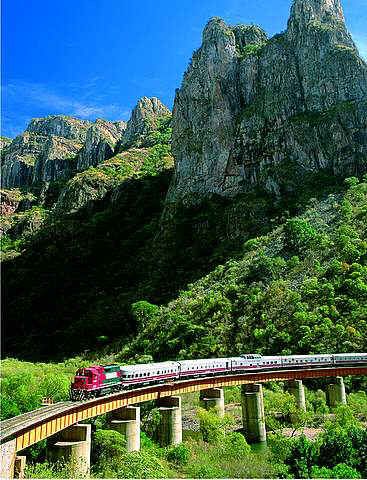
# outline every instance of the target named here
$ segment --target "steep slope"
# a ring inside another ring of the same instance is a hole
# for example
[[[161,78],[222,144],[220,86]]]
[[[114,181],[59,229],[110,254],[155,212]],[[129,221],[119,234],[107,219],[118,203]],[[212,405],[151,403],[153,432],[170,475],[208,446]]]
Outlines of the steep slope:
[[[99,164],[115,155],[132,147],[150,147],[157,143],[154,134],[162,117],[170,119],[171,113],[156,97],[150,98],[142,97],[134,108],[128,124],[122,121],[112,122],[101,119],[91,122],[61,115],[56,115],[32,120],[24,133],[18,136],[12,142],[8,139],[2,140],[2,165],[1,172],[3,188],[26,187],[43,184],[70,177],[77,172]]]
[[[349,188],[345,194],[331,195],[321,201],[313,199],[303,215],[293,218],[267,235],[244,242],[241,254],[214,269],[210,274],[187,287],[176,300],[159,308],[140,301],[134,308],[140,329],[139,337],[124,348],[126,358],[140,354],[151,355],[156,359],[235,355],[248,352],[275,354],[367,351],[367,176],[360,184],[356,178],[348,179]]]
[[[287,31],[268,40],[261,28],[250,26],[229,27],[221,19],[213,18],[204,29],[202,46],[194,55],[176,97],[173,115],[173,150],[176,161],[175,177],[169,192],[168,202],[197,203],[212,193],[231,197],[259,185],[276,193],[297,189],[305,173],[324,170],[333,175],[347,176],[364,172],[367,168],[367,65],[359,56],[356,48],[346,28],[340,0],[294,0]]]

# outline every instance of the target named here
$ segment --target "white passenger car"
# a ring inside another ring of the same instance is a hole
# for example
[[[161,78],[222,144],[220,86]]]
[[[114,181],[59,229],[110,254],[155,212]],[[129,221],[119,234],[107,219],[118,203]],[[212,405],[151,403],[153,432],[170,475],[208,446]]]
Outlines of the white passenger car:
[[[329,365],[333,364],[333,355],[325,354],[319,354],[317,355],[297,355],[285,356],[281,357],[282,359],[282,367],[295,367],[316,366]]]
[[[164,362],[160,363],[140,364],[135,365],[121,366],[120,373],[122,381],[127,386],[135,384],[148,384],[155,383],[160,381],[178,378],[179,368],[178,362]]]
[[[345,353],[343,354],[337,354],[333,355],[335,364],[339,365],[340,364],[361,363],[367,363],[367,353]]]
[[[191,360],[179,361],[180,369],[180,378],[196,377],[208,374],[209,375],[214,375],[224,373],[230,371],[231,367],[231,362],[229,358],[220,358],[218,359],[207,359]]]
[[[258,369],[261,364],[261,355],[255,354],[246,354],[239,357],[234,357],[230,358],[232,367],[231,370],[233,372],[248,371],[254,369]]]

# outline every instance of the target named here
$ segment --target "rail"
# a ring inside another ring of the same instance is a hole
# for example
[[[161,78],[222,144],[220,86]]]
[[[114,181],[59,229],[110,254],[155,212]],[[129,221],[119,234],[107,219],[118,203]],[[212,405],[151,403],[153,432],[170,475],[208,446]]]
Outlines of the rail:
[[[279,381],[297,379],[357,375],[367,375],[367,364],[362,365],[319,368],[279,370],[245,373],[233,375],[213,376],[172,382],[129,390],[110,395],[81,402],[61,402],[40,408],[4,421],[0,422],[0,443],[2,444],[15,439],[15,448],[17,452],[53,435],[76,423],[101,415],[123,407],[161,398],[218,387],[227,387],[258,382]]]

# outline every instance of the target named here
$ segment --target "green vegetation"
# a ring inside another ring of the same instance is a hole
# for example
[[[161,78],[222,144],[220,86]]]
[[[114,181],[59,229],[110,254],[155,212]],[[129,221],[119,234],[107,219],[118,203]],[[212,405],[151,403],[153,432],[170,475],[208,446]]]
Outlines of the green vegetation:
[[[239,50],[239,55],[241,59],[248,58],[246,57],[253,56],[258,56],[261,54],[262,50],[266,44],[267,43],[264,42],[260,43],[251,43],[244,46]]]
[[[322,426],[320,432],[312,441],[303,434],[292,436],[284,436],[281,428],[268,436],[268,447],[256,453],[247,443],[242,433],[235,431],[235,417],[228,415],[226,419],[221,419],[213,412],[199,409],[200,432],[189,430],[184,431],[184,441],[180,445],[162,448],[145,433],[141,433],[141,452],[127,453],[124,437],[116,431],[108,430],[101,424],[96,424],[92,442],[92,477],[103,478],[366,478],[366,460],[367,430],[356,418],[348,407],[340,407]],[[27,473],[30,478],[58,478],[68,473],[70,466],[66,464],[51,465],[47,462],[34,464],[30,462],[27,467]],[[266,405],[275,411],[279,407],[271,402]],[[280,398],[280,388],[274,384],[277,393]]]
[[[15,213],[11,215],[2,215],[0,219],[2,223],[2,229],[5,234],[1,237],[0,250],[1,260],[11,259],[17,256],[24,247],[25,244],[45,222],[48,216],[49,211],[40,206],[32,206],[31,208],[23,212]]]
[[[306,393],[308,413],[295,419],[295,399],[283,391],[284,386],[280,383],[271,383],[265,386],[264,395],[267,429],[269,434],[268,449],[256,453],[250,448],[241,432],[237,430],[241,425],[240,416],[240,386],[226,389],[226,404],[233,403],[225,418],[219,418],[214,412],[198,408],[198,394],[183,396],[183,415],[195,415],[199,421],[199,428],[184,430],[184,443],[173,447],[161,448],[154,441],[158,418],[152,402],[142,405],[142,417],[141,452],[127,453],[125,438],[117,432],[108,429],[105,416],[94,419],[92,450],[93,477],[102,478],[292,478],[366,478],[366,458],[367,432],[360,420],[364,419],[367,404],[365,391],[348,394],[348,407],[339,407],[332,415],[328,415],[324,394],[319,390],[314,390],[311,381]],[[9,359],[2,361],[2,419],[40,407],[42,397],[51,397],[55,402],[67,399],[70,378],[78,367],[92,363],[108,363],[116,361],[116,356],[100,358],[76,358],[60,364],[35,364]],[[69,478],[71,465],[60,463],[55,465],[45,461],[45,441],[27,449],[27,478]],[[313,441],[300,434],[304,427],[311,428],[316,426],[322,429]],[[285,426],[290,433],[285,437]],[[350,385],[348,378],[345,384]]]
[[[339,407],[334,418],[326,423],[322,432],[313,442],[303,435],[293,438],[286,439],[280,435],[270,436],[270,448],[286,466],[292,478],[366,478],[366,460],[367,430],[353,416],[347,407]]]
[[[355,111],[356,105],[354,101],[344,101],[335,105],[327,110],[321,111],[308,111],[297,115],[291,118],[291,121],[296,125],[301,125],[307,122],[311,127],[324,126],[326,122],[333,121],[337,117],[345,113],[350,113]]]
[[[309,27],[319,32],[325,33],[328,32],[333,32],[336,28],[336,27],[335,23],[327,22],[322,22],[319,20],[311,20],[313,21],[309,22]]]
[[[331,196],[322,202],[312,202],[305,214],[289,220],[269,234],[243,243],[243,254],[218,267],[206,277],[191,285],[175,300],[153,312],[146,326],[126,351],[127,356],[134,352],[143,352],[157,358],[192,357],[233,354],[247,352],[270,353],[311,353],[345,351],[365,351],[367,334],[366,311],[367,302],[366,231],[367,220],[365,207],[367,200],[367,183],[360,183],[355,179],[349,179],[349,188],[344,196]]]
[[[1,420],[39,408],[43,397],[50,397],[55,401],[59,401],[68,399],[70,381],[77,368],[89,362],[84,363],[82,359],[78,358],[73,361],[67,361],[61,364],[41,363],[36,364],[12,359],[6,359],[1,362]]]

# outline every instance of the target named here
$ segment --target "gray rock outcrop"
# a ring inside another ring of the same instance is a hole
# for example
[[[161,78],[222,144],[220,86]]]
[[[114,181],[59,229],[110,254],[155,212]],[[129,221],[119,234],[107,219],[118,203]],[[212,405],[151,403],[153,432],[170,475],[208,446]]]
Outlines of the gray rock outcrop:
[[[90,122],[69,117],[56,115],[32,120],[24,133],[16,137],[4,150],[2,158],[2,186],[7,188],[28,186],[35,183],[52,181],[67,175],[75,168],[77,155],[86,139],[87,132],[91,124]]]
[[[150,98],[142,97],[133,110],[131,117],[127,123],[127,127],[119,144],[118,149],[120,151],[133,147],[138,148],[150,146],[149,136],[156,128],[158,119],[163,116],[171,115],[170,111],[158,98],[154,97]]]
[[[0,136],[0,147],[1,153],[12,141],[12,139],[6,137]]]
[[[107,159],[113,156],[117,144],[126,129],[126,123],[122,121],[118,122],[111,122],[101,119],[97,119],[95,123],[89,128],[86,137],[85,143],[78,156],[77,165],[77,170],[81,171],[91,166],[95,166],[101,163]]]
[[[355,45],[346,28],[340,0],[295,0],[286,31],[269,39],[261,28],[253,26],[227,26],[221,19],[213,18],[204,29],[202,46],[194,55],[176,96],[173,115],[173,151],[176,163],[175,175],[167,198],[168,202],[196,203],[208,195],[217,194],[230,197],[259,185],[278,194],[283,189],[295,189],[305,174],[326,169],[333,174],[345,176],[359,174],[367,170],[367,65],[359,56]]]

